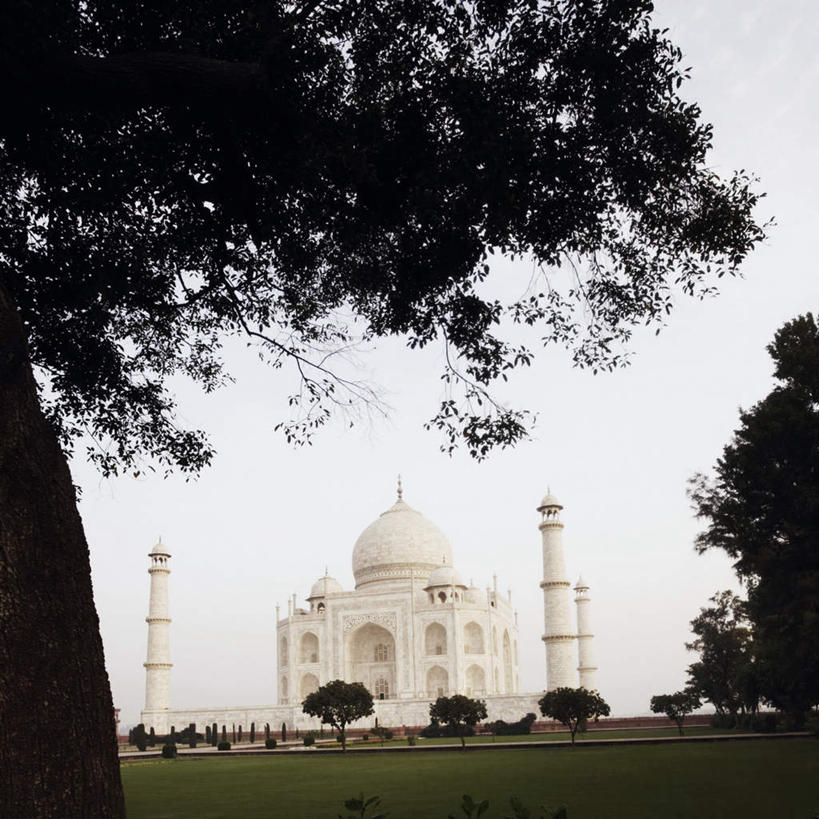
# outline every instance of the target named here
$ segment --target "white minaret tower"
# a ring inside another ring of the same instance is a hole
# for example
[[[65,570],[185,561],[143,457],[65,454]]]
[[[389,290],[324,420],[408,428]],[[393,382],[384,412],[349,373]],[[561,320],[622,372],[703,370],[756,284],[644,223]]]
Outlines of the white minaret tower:
[[[158,734],[167,733],[170,727],[168,723],[170,676],[171,665],[170,658],[169,631],[171,621],[168,606],[168,576],[170,572],[168,562],[170,555],[160,539],[150,553],[151,565],[148,571],[151,578],[149,613],[146,619],[148,626],[148,636],[147,659],[144,665],[146,669],[146,687],[145,706],[141,717],[147,731],[153,727]]]
[[[574,588],[576,594],[575,599],[577,618],[578,662],[579,685],[589,690],[596,690],[596,675],[597,667],[595,663],[593,644],[593,634],[591,626],[589,587],[580,576]]]
[[[570,583],[566,576],[562,539],[563,524],[560,520],[559,512],[563,507],[549,491],[537,509],[541,514],[540,530],[542,535],[543,563],[543,580],[540,585],[544,593],[545,630],[542,638],[546,646],[547,691],[560,687],[577,687],[577,680],[574,658],[574,643],[576,636],[571,623]]]

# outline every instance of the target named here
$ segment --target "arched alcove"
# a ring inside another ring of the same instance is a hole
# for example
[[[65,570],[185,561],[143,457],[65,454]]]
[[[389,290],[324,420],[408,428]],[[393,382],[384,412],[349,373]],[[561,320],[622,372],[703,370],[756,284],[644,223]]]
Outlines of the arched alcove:
[[[319,663],[319,642],[317,636],[311,632],[306,632],[300,637],[299,648],[299,662],[302,664]]]
[[[366,623],[346,636],[345,643],[346,680],[362,682],[377,699],[395,697],[396,685],[395,641],[391,633],[381,626],[371,623]],[[377,692],[376,685],[380,679],[379,687]]]
[[[280,698],[282,701],[286,701],[288,697],[288,681],[286,676],[282,676],[280,680]]]
[[[513,676],[512,653],[510,637],[507,630],[503,631],[503,645],[502,649],[503,657],[504,679],[504,692],[508,694],[513,692]]]
[[[484,670],[480,665],[473,664],[467,668],[466,674],[467,690],[467,696],[477,697],[485,695],[486,691],[486,679]]]
[[[280,640],[279,649],[279,664],[282,666],[286,666],[288,663],[288,642],[286,637],[282,636]]]
[[[445,627],[441,624],[436,622],[429,625],[425,631],[425,653],[428,655],[443,655],[447,654],[447,635]]]
[[[427,696],[434,699],[439,697],[446,696],[448,692],[448,673],[443,667],[436,665],[429,669],[426,676],[426,684]]]
[[[307,696],[315,691],[319,688],[319,681],[315,674],[307,673],[302,676],[300,686],[300,699],[304,700]]]
[[[484,635],[483,630],[478,623],[473,621],[468,623],[464,626],[464,654],[483,654],[485,650],[484,647]]]

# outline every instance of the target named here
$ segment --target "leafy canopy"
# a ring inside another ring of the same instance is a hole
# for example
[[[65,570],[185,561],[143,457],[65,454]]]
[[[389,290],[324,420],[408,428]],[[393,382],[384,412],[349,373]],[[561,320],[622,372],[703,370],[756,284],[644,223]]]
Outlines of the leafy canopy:
[[[692,690],[688,689],[671,694],[651,696],[650,706],[651,712],[664,714],[677,725],[680,735],[683,735],[683,723],[686,716],[701,706],[700,700]]]
[[[748,589],[747,614],[752,626],[760,695],[779,708],[798,713],[819,702],[819,467],[819,329],[812,314],[808,313],[784,324],[767,349],[774,361],[777,383],[768,396],[740,415],[740,425],[715,465],[713,476],[697,475],[691,481],[690,496],[697,516],[707,524],[696,540],[697,550],[722,549],[733,559],[735,570]]]
[[[591,691],[585,688],[559,687],[548,692],[538,701],[542,715],[558,721],[567,726],[571,734],[572,743],[574,743],[577,730],[580,725],[590,719],[596,720],[601,716],[608,716],[610,712],[610,707],[596,691]]]
[[[321,722],[332,726],[338,730],[342,738],[342,745],[346,751],[346,726],[357,720],[370,715],[374,712],[372,695],[361,682],[348,683],[342,680],[333,680],[320,687],[305,698],[302,704],[302,709],[305,714],[319,718]]]
[[[755,665],[753,638],[744,600],[729,591],[722,591],[709,600],[715,605],[700,609],[700,614],[690,623],[695,639],[686,645],[687,650],[699,652],[699,660],[688,667],[689,687],[702,698],[712,703],[718,713],[756,712],[758,704],[758,696],[755,683],[757,673]]]
[[[431,704],[429,709],[430,719],[434,722],[442,723],[452,727],[464,746],[464,731],[467,726],[473,727],[481,720],[487,717],[486,703],[481,700],[471,698],[460,694],[456,694],[449,697],[439,697]]]
[[[494,400],[488,388],[532,360],[533,351],[509,340],[514,323],[535,326],[544,343],[568,345],[578,366],[616,367],[634,325],[663,323],[677,293],[709,293],[714,276],[733,272],[764,234],[751,215],[758,198],[744,172],[722,180],[705,164],[712,130],[678,91],[687,76],[679,49],[650,22],[651,0],[501,0],[497,2],[446,0],[288,2],[284,0],[164,0],[67,3],[11,0],[0,8],[0,102],[9,115],[0,125],[0,285],[15,299],[25,321],[46,407],[66,446],[87,431],[98,444],[89,454],[108,473],[146,461],[196,472],[212,455],[204,434],[176,424],[172,377],[186,375],[212,391],[227,380],[219,347],[231,335],[249,340],[272,365],[294,364],[302,387],[290,400],[293,416],[282,426],[290,440],[304,442],[336,409],[371,403],[375,393],[333,370],[333,355],[362,339],[399,335],[413,348],[440,341],[445,351],[444,400],[428,425],[441,430],[448,450],[462,440],[476,458],[525,437],[531,416]],[[503,302],[486,294],[489,256],[496,252],[532,261],[532,285],[519,299]]]

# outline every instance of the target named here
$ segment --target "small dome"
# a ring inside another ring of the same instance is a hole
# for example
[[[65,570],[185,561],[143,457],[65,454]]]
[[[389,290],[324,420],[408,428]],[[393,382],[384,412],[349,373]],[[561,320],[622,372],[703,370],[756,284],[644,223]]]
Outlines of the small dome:
[[[339,593],[344,591],[342,585],[335,578],[325,575],[317,580],[313,585],[308,600],[325,597],[328,594]]]
[[[447,586],[456,586],[466,588],[459,574],[455,571],[453,567],[448,565],[444,565],[432,571],[425,589],[436,587]]]
[[[555,496],[549,492],[543,497],[538,508],[538,512],[544,508],[555,507],[562,510],[563,507]]]
[[[479,604],[485,602],[485,591],[473,585],[468,588],[465,594],[465,598],[466,602]]]
[[[161,537],[160,537],[150,553],[150,555],[160,555],[170,557],[170,553],[168,551],[166,547],[162,542]]]
[[[589,588],[588,584],[586,583],[581,575],[579,577],[575,586],[575,590],[588,590]]]
[[[435,525],[399,497],[397,502],[364,530],[355,543],[352,559],[352,566],[357,588],[370,583],[388,583],[403,582],[411,578],[419,580],[428,576],[433,569],[452,562],[452,549],[444,533]]]

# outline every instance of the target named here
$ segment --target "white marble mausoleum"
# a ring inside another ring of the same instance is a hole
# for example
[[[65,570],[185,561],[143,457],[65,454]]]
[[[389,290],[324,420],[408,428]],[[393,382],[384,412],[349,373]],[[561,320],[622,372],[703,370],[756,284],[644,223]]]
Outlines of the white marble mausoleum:
[[[521,693],[519,678],[519,634],[510,593],[499,594],[496,579],[489,589],[466,584],[455,568],[451,545],[441,529],[404,501],[400,480],[395,503],[362,531],[353,548],[352,561],[355,588],[347,590],[327,572],[314,583],[302,607],[294,594],[283,618],[277,605],[277,703],[267,706],[187,709],[170,709],[170,652],[168,604],[169,553],[160,541],[151,553],[151,588],[145,706],[141,721],[160,734],[195,722],[199,731],[211,723],[261,727],[318,728],[318,721],[301,713],[301,701],[321,685],[333,679],[362,682],[373,694],[376,712],[358,727],[368,727],[377,718],[384,726],[427,725],[430,702],[438,697],[458,693],[486,700],[489,719],[519,720],[527,711],[538,713],[537,702],[543,692]],[[538,506],[542,539],[546,661],[545,689],[563,685],[595,687],[588,588],[581,580],[576,586],[577,629],[572,625],[570,590],[563,554],[561,504],[549,493]]]

